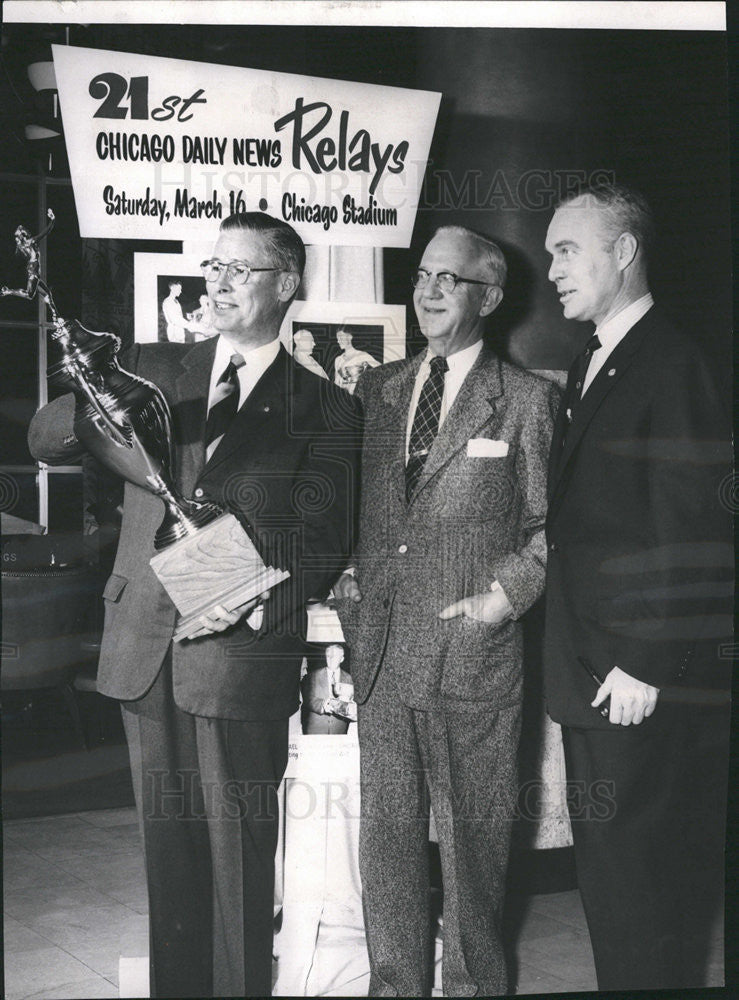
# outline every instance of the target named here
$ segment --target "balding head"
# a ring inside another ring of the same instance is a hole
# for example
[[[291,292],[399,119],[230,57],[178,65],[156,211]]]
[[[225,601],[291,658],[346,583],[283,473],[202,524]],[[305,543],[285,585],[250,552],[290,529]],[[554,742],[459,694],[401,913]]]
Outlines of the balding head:
[[[505,260],[499,247],[484,235],[460,226],[443,226],[436,232],[426,248],[414,279],[414,305],[421,330],[434,354],[446,357],[465,349],[481,339],[484,331],[484,319],[493,312],[503,297],[502,285],[506,277]]]

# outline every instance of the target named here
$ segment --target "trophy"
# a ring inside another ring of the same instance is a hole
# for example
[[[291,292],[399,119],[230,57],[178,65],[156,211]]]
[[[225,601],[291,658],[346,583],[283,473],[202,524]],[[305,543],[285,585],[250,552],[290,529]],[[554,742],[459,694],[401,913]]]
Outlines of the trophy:
[[[49,209],[47,226],[34,238],[22,225],[15,230],[16,250],[26,259],[27,283],[25,288],[0,287],[0,297],[11,295],[31,300],[40,294],[49,309],[54,327],[52,339],[62,356],[46,370],[49,381],[73,392],[76,402],[74,429],[77,438],[93,456],[124,479],[155,494],[164,502],[165,515],[153,541],[157,552],[150,564],[180,613],[173,638],[176,642],[200,634],[200,617],[218,604],[229,611],[244,605],[288,577],[289,572],[265,565],[253,542],[236,517],[212,502],[201,502],[183,497],[174,486],[175,462],[171,413],[161,390],[151,382],[121,368],[116,357],[122,343],[115,334],[90,332],[76,320],[66,320],[57,313],[50,288],[40,276],[39,242],[54,229],[54,213]]]

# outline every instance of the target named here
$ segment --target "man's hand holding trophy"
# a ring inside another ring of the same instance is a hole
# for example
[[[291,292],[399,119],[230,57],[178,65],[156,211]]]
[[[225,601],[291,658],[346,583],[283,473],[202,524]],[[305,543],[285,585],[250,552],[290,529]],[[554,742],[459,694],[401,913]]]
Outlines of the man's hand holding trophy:
[[[175,487],[176,460],[171,412],[162,391],[151,382],[122,368],[116,358],[122,343],[115,334],[88,331],[77,319],[66,320],[57,313],[51,290],[41,276],[39,244],[54,228],[54,214],[49,208],[47,226],[35,237],[22,225],[15,232],[16,249],[26,261],[27,280],[25,288],[0,287],[0,296],[16,296],[32,301],[39,293],[48,307],[54,327],[51,337],[56,353],[46,373],[52,383],[74,393],[76,403],[74,432],[81,445],[103,464],[123,478],[160,498],[164,507],[162,523],[156,533],[151,566],[181,615],[173,640],[193,638],[226,628],[268,595],[271,589],[290,575],[287,571],[265,565],[244,523],[214,503],[185,498]]]

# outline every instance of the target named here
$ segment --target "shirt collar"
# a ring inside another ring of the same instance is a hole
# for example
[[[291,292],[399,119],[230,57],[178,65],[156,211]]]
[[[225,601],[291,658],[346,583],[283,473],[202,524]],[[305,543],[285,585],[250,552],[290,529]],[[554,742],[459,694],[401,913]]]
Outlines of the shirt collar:
[[[266,369],[277,357],[280,347],[279,336],[267,343],[246,352],[241,348],[231,343],[222,333],[218,338],[213,365],[214,372],[221,373],[226,369],[232,355],[236,353],[244,357],[247,366],[258,366]]]
[[[601,347],[606,349],[606,353],[610,353],[629,331],[646,313],[654,305],[652,294],[648,291],[645,295],[634,301],[597,327],[595,331],[601,343]]]
[[[467,371],[472,367],[482,349],[483,344],[482,340],[479,340],[468,347],[451,355],[447,356],[446,360],[448,365],[449,371],[453,373]],[[434,355],[429,346],[422,365],[430,366],[430,362]]]

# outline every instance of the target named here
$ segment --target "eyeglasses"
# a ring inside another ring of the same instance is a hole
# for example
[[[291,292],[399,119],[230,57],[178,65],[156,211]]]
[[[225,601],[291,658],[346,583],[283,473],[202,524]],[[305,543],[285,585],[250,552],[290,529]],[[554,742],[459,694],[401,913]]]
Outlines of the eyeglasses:
[[[200,267],[206,282],[214,282],[221,279],[224,270],[229,280],[238,285],[244,285],[248,280],[250,273],[255,272],[272,272],[284,269],[276,267],[254,267],[242,261],[234,260],[225,263],[214,258],[201,262]]]
[[[442,271],[435,275],[435,282],[443,293],[452,293],[455,289],[458,283],[462,283],[482,285],[490,285],[494,283],[472,279],[468,279],[460,276],[452,272]],[[432,277],[432,273],[423,268],[419,268],[411,277],[411,283],[415,289],[422,289],[426,287]]]

